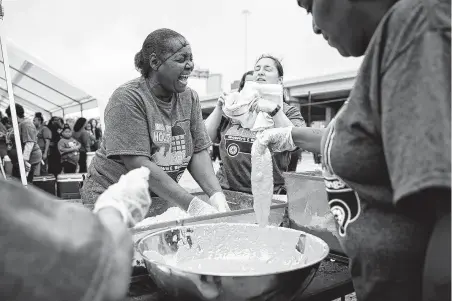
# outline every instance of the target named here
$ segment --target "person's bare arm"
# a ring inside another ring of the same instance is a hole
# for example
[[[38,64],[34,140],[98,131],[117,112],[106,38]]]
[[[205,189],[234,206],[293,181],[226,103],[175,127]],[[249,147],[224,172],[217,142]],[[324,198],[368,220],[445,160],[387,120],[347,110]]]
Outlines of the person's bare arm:
[[[210,138],[213,142],[218,142],[217,132],[221,122],[223,111],[222,112],[222,107],[224,104],[224,95],[222,95],[218,100],[217,104],[215,108],[205,121],[205,126],[208,134]]]
[[[201,151],[193,154],[192,158],[188,167],[188,169],[195,180],[206,194],[210,197],[215,193],[222,191],[221,187],[217,179],[213,168],[211,159],[206,149]]]
[[[120,156],[129,171],[143,166],[148,168],[150,170],[149,183],[150,190],[155,193],[161,198],[176,204],[184,210],[187,211],[190,203],[193,198],[194,197],[190,194],[177,183],[161,168],[154,163],[150,161],[148,157],[142,156]]]
[[[307,127],[293,127],[292,130],[292,137],[294,144],[304,150],[315,153],[321,153],[321,140],[324,133],[326,129],[322,129]]]
[[[275,122],[275,127],[289,127],[294,126],[294,125],[290,119],[285,115],[282,108],[278,111],[278,112],[273,118],[274,124]]]
[[[50,145],[50,139],[45,139],[45,145],[44,149],[43,158],[45,160],[47,158]]]

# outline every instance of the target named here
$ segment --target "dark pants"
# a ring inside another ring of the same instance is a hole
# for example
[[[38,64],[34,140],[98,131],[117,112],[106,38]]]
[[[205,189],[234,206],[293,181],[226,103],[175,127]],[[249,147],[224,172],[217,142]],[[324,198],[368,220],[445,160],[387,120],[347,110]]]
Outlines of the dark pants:
[[[62,169],[61,160],[61,156],[58,150],[58,149],[52,147],[49,151],[49,154],[47,159],[48,167],[48,174],[52,174],[56,177],[55,178],[61,173]]]
[[[0,141],[0,158],[3,159],[7,154],[7,146],[5,141],[1,140]]]
[[[48,175],[48,160],[47,159],[45,160],[41,160],[45,163],[43,164],[41,164],[40,169],[41,167],[40,174],[42,176]]]
[[[30,168],[30,170],[27,177],[27,181],[28,183],[32,183],[33,182],[34,174],[36,169],[39,165],[39,163],[37,164],[32,164]],[[12,176],[20,180],[21,179],[20,172],[20,168],[18,163],[14,163],[13,166],[12,172]]]
[[[80,152],[79,163],[79,173],[86,173],[87,171],[87,153],[85,152]]]
[[[63,173],[64,172],[66,174],[71,173],[75,173],[76,171],[77,165],[71,163],[66,161],[62,162]]]

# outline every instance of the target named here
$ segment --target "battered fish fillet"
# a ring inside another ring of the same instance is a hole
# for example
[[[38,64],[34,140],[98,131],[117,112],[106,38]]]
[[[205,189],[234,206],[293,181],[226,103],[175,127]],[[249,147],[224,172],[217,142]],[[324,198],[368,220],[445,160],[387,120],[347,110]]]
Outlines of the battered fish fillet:
[[[252,144],[251,155],[251,161],[252,165],[251,176],[251,183],[254,202],[253,206],[256,216],[257,222],[262,228],[268,225],[270,210],[273,194],[273,167],[271,153],[267,147],[262,147],[257,141]]]

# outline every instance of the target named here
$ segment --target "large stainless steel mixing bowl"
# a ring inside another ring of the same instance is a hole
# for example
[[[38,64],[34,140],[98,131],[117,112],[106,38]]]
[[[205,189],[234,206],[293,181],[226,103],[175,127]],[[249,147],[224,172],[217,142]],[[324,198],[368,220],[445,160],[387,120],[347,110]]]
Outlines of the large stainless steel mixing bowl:
[[[264,228],[250,224],[220,223],[222,224],[204,224],[178,227],[149,234],[138,241],[136,246],[138,251],[144,259],[147,268],[154,282],[177,300],[224,300],[231,301],[254,300],[291,300],[305,290],[314,276],[321,262],[329,253],[328,245],[321,239],[301,231],[285,228],[272,227]]]

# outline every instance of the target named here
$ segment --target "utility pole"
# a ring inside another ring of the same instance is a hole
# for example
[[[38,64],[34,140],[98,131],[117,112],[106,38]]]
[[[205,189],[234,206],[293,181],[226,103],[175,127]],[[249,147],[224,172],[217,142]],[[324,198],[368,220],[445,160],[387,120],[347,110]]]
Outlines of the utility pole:
[[[251,13],[249,10],[246,9],[242,11],[243,16],[244,14],[245,28],[244,33],[245,37],[244,42],[244,72],[247,72],[248,70],[248,47],[248,18]]]

